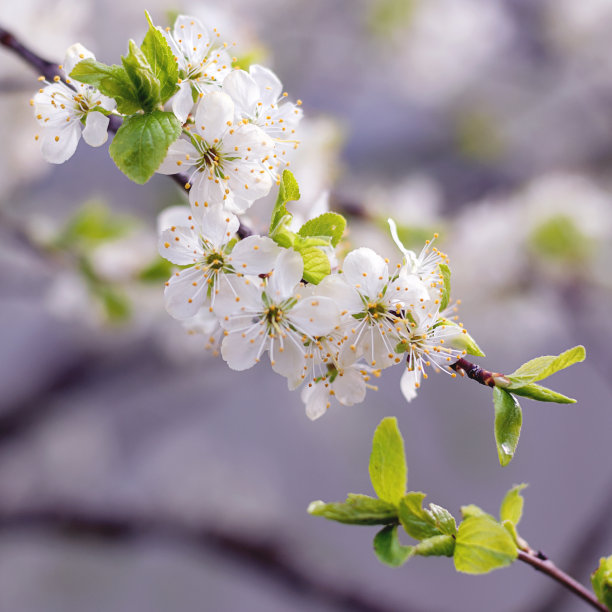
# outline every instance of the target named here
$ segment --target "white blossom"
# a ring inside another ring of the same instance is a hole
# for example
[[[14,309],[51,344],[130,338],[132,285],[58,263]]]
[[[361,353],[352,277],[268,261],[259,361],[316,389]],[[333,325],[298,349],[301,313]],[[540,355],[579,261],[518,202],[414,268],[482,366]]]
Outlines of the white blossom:
[[[240,215],[256,200],[266,195],[272,186],[272,179],[261,162],[272,150],[274,146],[271,138],[255,125],[234,124],[234,103],[226,93],[212,92],[203,97],[196,110],[195,124],[190,132],[189,139],[181,138],[172,144],[164,161],[156,172],[163,174],[173,174],[183,171],[188,172],[190,185],[189,198],[196,218],[200,217],[206,207],[215,204],[222,204],[229,211]]]
[[[43,130],[36,138],[40,140],[42,156],[50,163],[63,163],[73,155],[81,137],[91,146],[100,146],[105,143],[108,137],[107,131],[109,119],[103,111],[110,112],[116,107],[115,101],[105,96],[90,86],[66,78],[77,63],[86,58],[95,59],[94,55],[78,43],[68,48],[62,70],[67,82],[61,81],[59,75],[53,83],[49,83],[36,94],[32,101],[36,117]]]
[[[211,34],[196,17],[180,15],[176,19],[172,33],[168,30],[162,31],[178,63],[180,77],[178,93],[172,98],[172,109],[178,119],[184,124],[194,105],[193,96],[193,89],[200,97],[205,93],[218,88],[226,75],[230,72],[232,60],[226,49],[228,44],[219,42],[220,35],[215,29]]]

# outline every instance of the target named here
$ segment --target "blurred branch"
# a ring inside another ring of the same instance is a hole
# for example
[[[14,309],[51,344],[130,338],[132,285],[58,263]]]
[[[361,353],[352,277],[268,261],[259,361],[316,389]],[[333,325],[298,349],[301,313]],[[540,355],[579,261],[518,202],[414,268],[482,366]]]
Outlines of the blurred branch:
[[[109,542],[114,541],[124,543],[136,538],[149,537],[203,550],[211,550],[257,571],[298,595],[306,595],[323,604],[331,605],[354,612],[414,612],[416,608],[406,606],[388,605],[378,602],[379,598],[360,593],[358,587],[340,587],[333,578],[327,580],[304,568],[291,557],[287,543],[273,537],[269,534],[278,533],[278,529],[271,529],[262,537],[255,537],[251,534],[236,532],[210,525],[190,526],[168,519],[114,513],[107,515],[96,511],[52,508],[12,512],[0,511],[0,531],[19,529],[38,529],[70,537],[87,537]]]
[[[23,44],[11,33],[0,26],[0,44],[10,50],[21,58],[31,66],[40,75],[44,76],[46,80],[53,81],[54,76],[61,76],[58,64],[44,59]]]

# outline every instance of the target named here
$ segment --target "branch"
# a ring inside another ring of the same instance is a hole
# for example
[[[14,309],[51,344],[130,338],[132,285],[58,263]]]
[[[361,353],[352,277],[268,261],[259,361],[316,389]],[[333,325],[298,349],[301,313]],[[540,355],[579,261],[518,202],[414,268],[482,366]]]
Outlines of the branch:
[[[489,371],[463,358],[461,358],[449,367],[454,370],[462,376],[468,375],[467,377],[483,385],[491,387],[497,386],[496,379],[503,376],[502,374]]]
[[[361,595],[356,588],[344,588],[331,579],[325,580],[301,567],[289,556],[287,543],[272,539],[268,532],[261,538],[255,538],[250,534],[225,530],[207,525],[189,526],[169,519],[123,515],[114,512],[111,516],[88,510],[58,509],[42,509],[12,513],[0,510],[0,531],[18,528],[39,529],[73,537],[85,536],[102,540],[126,542],[134,538],[148,536],[201,549],[211,549],[262,573],[264,577],[274,580],[289,590],[301,595],[307,595],[324,604],[356,612],[393,612],[401,609],[407,612],[416,609],[396,606],[387,606],[378,602],[378,598]]]
[[[535,569],[547,575],[558,582],[565,588],[572,592],[595,609],[604,612],[608,612],[608,608],[605,605],[598,601],[594,594],[587,589],[573,578],[559,569],[556,565],[540,552],[518,550],[518,559],[531,566]]]

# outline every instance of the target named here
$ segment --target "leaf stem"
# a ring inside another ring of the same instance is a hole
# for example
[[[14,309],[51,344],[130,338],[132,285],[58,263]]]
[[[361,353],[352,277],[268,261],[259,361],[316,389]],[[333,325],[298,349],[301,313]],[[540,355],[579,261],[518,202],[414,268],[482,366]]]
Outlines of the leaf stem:
[[[595,609],[604,612],[608,612],[608,608],[602,603],[598,601],[594,594],[587,589],[573,578],[561,570],[543,554],[530,549],[529,551],[518,550],[518,559],[531,566],[535,569],[547,575],[558,582],[565,588],[572,592]]]

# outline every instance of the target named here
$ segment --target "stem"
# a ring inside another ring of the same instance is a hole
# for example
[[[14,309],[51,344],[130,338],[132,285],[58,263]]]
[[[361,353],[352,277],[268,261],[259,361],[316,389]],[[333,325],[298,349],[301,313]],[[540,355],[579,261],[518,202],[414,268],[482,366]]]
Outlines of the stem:
[[[594,594],[587,589],[573,578],[561,570],[541,552],[519,550],[518,553],[518,559],[531,566],[535,569],[547,575],[558,582],[565,588],[572,592],[595,609],[604,612],[609,612],[607,607],[602,603],[598,601]]]
[[[449,367],[462,376],[468,375],[467,377],[483,385],[491,387],[499,386],[498,385],[497,379],[504,376],[502,374],[493,372],[486,370],[475,364],[463,358],[461,358]]]

